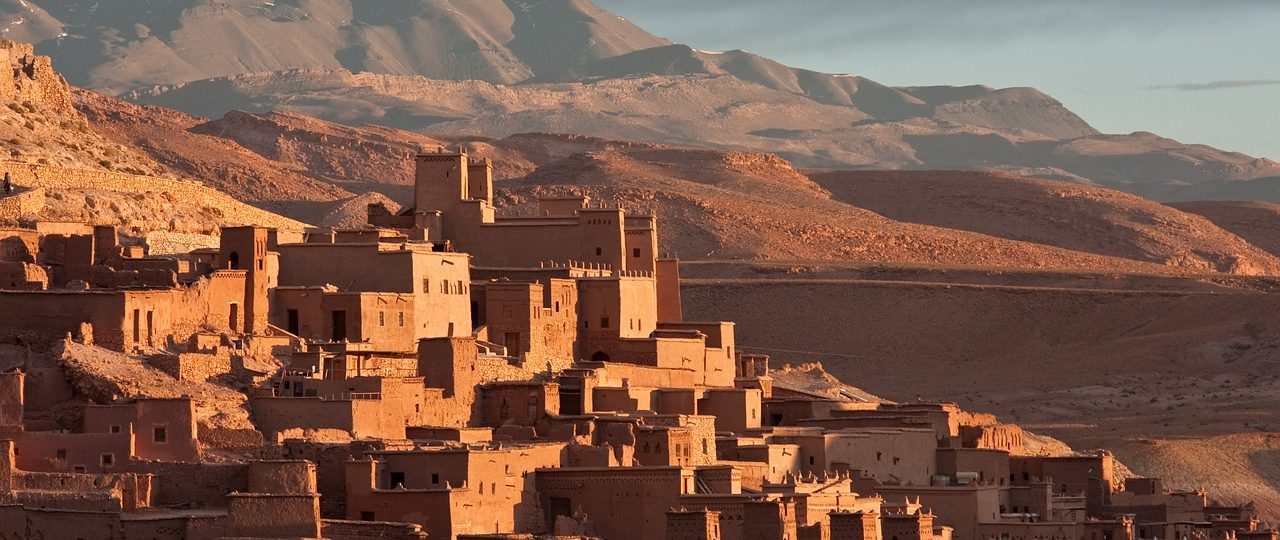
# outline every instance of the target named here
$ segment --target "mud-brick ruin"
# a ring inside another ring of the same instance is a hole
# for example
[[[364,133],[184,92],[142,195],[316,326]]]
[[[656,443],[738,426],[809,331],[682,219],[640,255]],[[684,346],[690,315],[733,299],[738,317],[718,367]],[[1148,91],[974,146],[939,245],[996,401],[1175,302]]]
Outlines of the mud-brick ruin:
[[[1251,505],[1215,504],[1204,491],[1169,490],[1156,479],[1125,477],[1108,452],[1033,455],[1020,428],[943,403],[887,403],[795,386],[771,377],[770,358],[737,350],[733,322],[683,320],[678,262],[659,254],[657,220],[579,197],[543,199],[536,215],[500,216],[493,204],[492,164],[457,151],[418,156],[414,206],[397,214],[371,206],[368,227],[357,230],[285,230],[249,226],[224,228],[218,246],[163,258],[111,228],[49,222],[0,233],[0,536],[4,540],[285,538],[392,539],[606,538],[613,540],[1132,540],[1136,539],[1277,540]]]

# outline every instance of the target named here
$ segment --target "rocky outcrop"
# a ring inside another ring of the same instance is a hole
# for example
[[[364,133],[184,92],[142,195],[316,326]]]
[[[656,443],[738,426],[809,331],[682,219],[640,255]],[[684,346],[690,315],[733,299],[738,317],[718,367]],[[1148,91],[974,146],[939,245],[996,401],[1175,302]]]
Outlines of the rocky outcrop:
[[[74,114],[68,86],[64,78],[53,69],[50,57],[35,55],[33,45],[5,40],[0,42],[0,62],[12,69],[12,78],[0,80],[0,102],[24,104],[28,103],[37,108],[64,114]]]

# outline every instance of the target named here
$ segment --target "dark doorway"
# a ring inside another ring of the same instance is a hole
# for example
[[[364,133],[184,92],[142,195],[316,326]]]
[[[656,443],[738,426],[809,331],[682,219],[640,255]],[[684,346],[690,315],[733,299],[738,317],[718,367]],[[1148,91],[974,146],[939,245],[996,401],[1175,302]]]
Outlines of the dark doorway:
[[[236,303],[231,303],[229,311],[229,328],[234,332],[238,332],[240,327],[239,320],[240,316],[239,311],[239,305]]]
[[[550,502],[551,522],[554,522],[556,517],[563,516],[571,517],[572,513],[571,502],[569,498],[551,497]]]
[[[290,334],[297,335],[299,334],[299,312],[295,309],[289,309],[287,312],[287,330]]]
[[[342,310],[336,310],[331,313],[332,319],[332,341],[338,342],[347,339],[346,312]]]
[[[602,351],[598,351],[591,355],[591,362],[607,362],[610,360],[610,356],[606,353]]]
[[[388,489],[396,489],[401,486],[405,483],[405,472],[391,472],[389,475],[389,484]]]
[[[509,332],[504,334],[504,344],[506,348],[507,357],[519,357],[521,352],[521,334],[517,332]]]
[[[582,392],[580,388],[567,389],[562,388],[559,394],[560,404],[560,415],[579,415],[583,414],[582,399]]]
[[[229,269],[239,269],[239,257],[238,252],[232,251],[229,256]]]

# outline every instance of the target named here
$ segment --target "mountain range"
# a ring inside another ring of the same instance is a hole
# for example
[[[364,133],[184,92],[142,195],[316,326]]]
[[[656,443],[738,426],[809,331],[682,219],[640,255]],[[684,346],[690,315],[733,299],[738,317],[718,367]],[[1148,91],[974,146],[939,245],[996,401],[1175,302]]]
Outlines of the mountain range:
[[[1232,195],[1266,198],[1280,178],[1272,162],[1141,133],[1106,136],[1038,90],[977,87],[891,88],[862,78],[800,71],[745,52],[708,53],[656,39],[584,2],[378,2],[399,17],[380,30],[361,14],[362,33],[407,36],[425,13],[439,26],[480,16],[516,34],[514,21],[556,15],[567,42],[614,45],[577,47],[559,63],[539,63],[508,36],[491,56],[521,58],[509,77],[453,80],[419,67],[392,74],[336,61],[342,48],[318,49],[295,29],[350,20],[368,5],[302,0],[269,3],[191,2],[184,4],[25,1],[3,3],[9,38],[28,34],[46,50],[65,48],[54,67],[24,44],[0,44],[13,70],[0,83],[0,148],[10,160],[24,208],[39,208],[16,221],[67,220],[123,225],[125,236],[185,252],[217,239],[204,233],[233,224],[359,226],[371,202],[394,208],[409,201],[416,153],[456,145],[495,160],[495,202],[503,215],[531,214],[540,195],[574,193],[659,216],[661,250],[681,257],[687,317],[736,320],[740,349],[777,354],[778,362],[823,361],[832,372],[885,395],[951,400],[996,413],[1084,448],[1103,444],[1141,472],[1176,470],[1177,485],[1215,484],[1221,493],[1280,508],[1280,468],[1271,455],[1280,427],[1275,353],[1280,347],[1275,291],[1280,290],[1280,205],[1258,202],[1161,202],[1106,187],[1200,198]],[[251,73],[215,70],[198,52],[232,51],[220,62],[246,64],[252,42],[275,63]],[[460,62],[477,38],[454,38],[452,52],[413,46],[414,55]],[[74,171],[130,174],[124,191],[80,181]],[[161,57],[210,70],[185,81]],[[42,188],[28,185],[36,166],[56,167]],[[521,29],[525,40],[553,38],[539,23]],[[67,65],[69,78],[101,92],[71,87],[52,69]],[[304,63],[295,44],[324,62]],[[185,112],[138,101],[179,105]],[[1225,451],[1235,466],[1220,466]]]
[[[39,53],[50,55],[73,84],[141,103],[156,104],[212,119],[230,112],[292,112],[354,126],[369,124],[414,131],[431,136],[502,137],[531,132],[567,133],[656,143],[775,153],[803,167],[842,169],[963,169],[996,171],[1093,184],[1167,201],[1247,198],[1280,202],[1280,163],[1148,134],[1101,134],[1057,100],[1033,88],[970,86],[891,87],[862,77],[797,69],[746,51],[707,52],[668,42],[585,0],[297,0],[258,2],[240,0],[120,1],[107,6],[95,0],[0,0],[0,25],[6,38],[35,42]]]

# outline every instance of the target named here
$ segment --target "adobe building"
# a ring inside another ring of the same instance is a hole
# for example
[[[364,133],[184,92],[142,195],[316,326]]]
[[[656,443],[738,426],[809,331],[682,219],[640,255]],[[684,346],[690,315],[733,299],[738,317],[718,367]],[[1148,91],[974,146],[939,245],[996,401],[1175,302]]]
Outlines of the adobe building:
[[[146,258],[143,251],[120,245],[113,227],[96,227],[90,235],[41,235],[36,258],[51,278],[45,283],[30,282],[16,290],[0,288],[0,301],[10,309],[0,310],[0,338],[38,343],[74,336],[112,350],[127,352],[162,349],[173,343],[185,343],[197,333],[211,331],[240,336],[267,334],[268,288],[274,284],[276,267],[265,247],[266,229],[248,227],[224,229],[220,250],[197,267],[190,261]]]
[[[517,538],[880,540],[1119,540],[1180,537],[1210,540],[1276,540],[1252,506],[1214,503],[1203,490],[1171,490],[1155,479],[1120,479],[1110,453],[1027,456],[1020,428],[948,403],[882,403],[839,389],[797,389],[771,377],[769,357],[738,351],[733,323],[685,321],[681,315],[678,261],[658,257],[656,220],[577,197],[544,198],[535,215],[501,216],[494,207],[491,162],[443,151],[418,157],[413,207],[396,216],[371,207],[369,229],[292,232],[249,227],[223,229],[218,247],[158,258],[107,228],[60,223],[0,232],[0,303],[0,343],[14,346],[14,369],[0,373],[0,538],[328,538],[336,539]],[[113,361],[136,363],[191,391],[192,397],[115,396],[124,381],[69,378],[47,351],[72,344],[114,350]],[[225,428],[212,421],[229,412],[205,402],[217,390],[244,392],[247,429]]]

